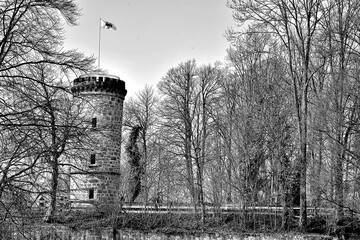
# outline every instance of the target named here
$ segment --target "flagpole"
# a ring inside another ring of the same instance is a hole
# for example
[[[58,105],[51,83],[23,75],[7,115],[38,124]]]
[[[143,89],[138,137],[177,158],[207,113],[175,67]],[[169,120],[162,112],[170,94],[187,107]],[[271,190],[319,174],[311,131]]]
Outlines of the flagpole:
[[[100,17],[99,26],[99,39],[98,54],[98,66],[100,69],[100,53],[101,39],[101,19]]]

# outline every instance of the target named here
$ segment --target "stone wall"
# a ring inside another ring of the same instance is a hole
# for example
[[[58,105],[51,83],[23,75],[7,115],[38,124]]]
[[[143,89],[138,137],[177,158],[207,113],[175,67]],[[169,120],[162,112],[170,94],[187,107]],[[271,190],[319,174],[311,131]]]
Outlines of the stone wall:
[[[73,207],[99,205],[107,205],[116,203],[119,199],[120,177],[121,141],[122,129],[123,103],[126,94],[125,83],[117,77],[104,75],[95,75],[97,76],[81,77],[74,80],[73,92],[78,94],[79,98],[83,103],[90,129],[92,128],[87,149],[84,149],[83,155],[79,160],[83,173],[81,174],[77,173],[72,177],[71,184],[71,199]]]

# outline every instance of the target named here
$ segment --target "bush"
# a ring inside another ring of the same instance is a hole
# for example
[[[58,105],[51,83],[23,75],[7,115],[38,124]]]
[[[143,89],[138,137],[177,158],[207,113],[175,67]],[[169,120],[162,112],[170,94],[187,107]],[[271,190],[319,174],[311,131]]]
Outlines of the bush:
[[[312,233],[325,234],[327,231],[327,222],[325,218],[320,216],[315,216],[314,218],[310,218],[308,221],[307,228],[307,232]]]
[[[331,226],[329,230],[330,234],[331,235],[336,236],[340,239],[350,239],[351,236],[359,236],[360,234],[360,222],[358,218],[350,217],[343,217],[337,221],[335,225]]]

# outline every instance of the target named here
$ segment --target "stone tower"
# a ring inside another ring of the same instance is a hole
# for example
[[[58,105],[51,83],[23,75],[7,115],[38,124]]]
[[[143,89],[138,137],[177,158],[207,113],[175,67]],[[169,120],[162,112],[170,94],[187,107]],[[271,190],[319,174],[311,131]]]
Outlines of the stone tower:
[[[89,131],[89,139],[88,144],[78,157],[79,169],[72,171],[71,178],[71,192],[70,199],[73,207],[85,207],[110,205],[116,203],[119,197],[120,181],[120,168],[121,146],[122,126],[123,102],[127,92],[125,88],[125,82],[116,76],[106,75],[91,75],[89,76],[81,76],[75,79],[71,90],[76,95],[82,103],[85,121]]]

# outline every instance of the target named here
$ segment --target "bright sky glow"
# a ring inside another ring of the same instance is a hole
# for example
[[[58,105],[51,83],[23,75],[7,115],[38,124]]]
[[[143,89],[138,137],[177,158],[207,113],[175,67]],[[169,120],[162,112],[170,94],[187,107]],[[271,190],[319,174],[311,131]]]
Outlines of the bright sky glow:
[[[156,85],[171,67],[175,67],[181,62],[195,58],[199,65],[223,61],[229,44],[224,36],[225,30],[234,25],[231,10],[226,7],[226,0],[76,0],[82,10],[82,15],[78,21],[78,26],[72,27],[66,27],[66,33],[65,48],[70,49],[76,49],[89,55],[98,56],[100,18],[115,25],[118,30],[106,29],[101,29],[101,68],[108,70],[109,74],[118,76],[126,82],[126,87],[130,96],[143,89],[147,85]]]

